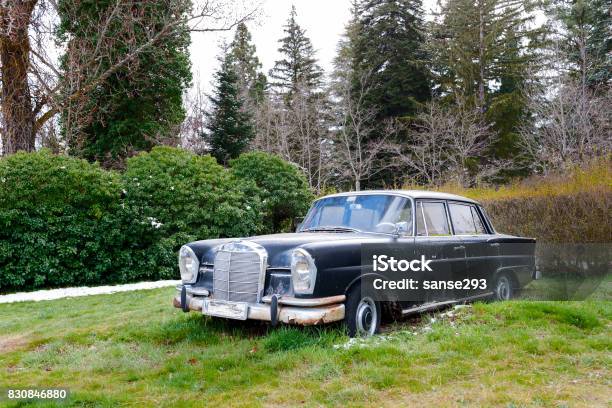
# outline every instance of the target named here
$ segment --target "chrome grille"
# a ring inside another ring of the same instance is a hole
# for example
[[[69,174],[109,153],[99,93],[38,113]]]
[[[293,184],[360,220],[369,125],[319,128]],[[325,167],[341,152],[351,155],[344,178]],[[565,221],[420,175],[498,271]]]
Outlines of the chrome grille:
[[[213,295],[216,300],[256,303],[260,301],[267,258],[266,250],[258,245],[245,240],[222,245],[215,256],[213,278]]]

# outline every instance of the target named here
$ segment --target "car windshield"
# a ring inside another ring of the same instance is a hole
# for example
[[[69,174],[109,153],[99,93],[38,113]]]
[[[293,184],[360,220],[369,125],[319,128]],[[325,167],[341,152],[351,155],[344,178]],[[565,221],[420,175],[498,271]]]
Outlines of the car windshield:
[[[322,231],[345,232],[357,231],[368,232],[391,233],[395,232],[395,225],[403,222],[401,229],[409,234],[412,234],[412,220],[411,201],[405,197],[377,194],[375,195],[355,195],[328,197],[316,201],[305,218],[300,228],[302,232]]]

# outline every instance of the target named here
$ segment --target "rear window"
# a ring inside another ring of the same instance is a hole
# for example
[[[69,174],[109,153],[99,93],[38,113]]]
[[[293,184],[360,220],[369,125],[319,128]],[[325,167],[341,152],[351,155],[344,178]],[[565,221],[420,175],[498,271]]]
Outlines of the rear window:
[[[450,227],[449,227],[444,203],[440,202],[425,202],[419,201],[417,205],[417,212],[416,216],[417,224],[417,235],[422,236],[441,236],[450,235]]]
[[[485,234],[486,232],[484,225],[476,209],[473,205],[463,204],[449,203],[449,210],[455,234],[461,235],[474,234]]]

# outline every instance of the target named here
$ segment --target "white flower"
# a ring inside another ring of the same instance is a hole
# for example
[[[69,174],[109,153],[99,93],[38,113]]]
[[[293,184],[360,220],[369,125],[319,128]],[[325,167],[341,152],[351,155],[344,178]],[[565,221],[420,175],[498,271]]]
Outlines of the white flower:
[[[148,219],[150,222],[152,227],[156,228],[156,229],[160,228],[163,224],[159,222],[154,218],[152,217],[148,217]]]
[[[170,189],[172,191],[176,190],[175,189],[174,186],[171,186]]]
[[[122,191],[122,194],[127,195],[127,191],[124,189],[120,190]]]
[[[66,169],[66,166],[61,166],[60,169]]]
[[[251,206],[247,205],[246,208],[247,210],[251,210]]]
[[[6,182],[6,178],[3,177],[1,180],[4,184]]]

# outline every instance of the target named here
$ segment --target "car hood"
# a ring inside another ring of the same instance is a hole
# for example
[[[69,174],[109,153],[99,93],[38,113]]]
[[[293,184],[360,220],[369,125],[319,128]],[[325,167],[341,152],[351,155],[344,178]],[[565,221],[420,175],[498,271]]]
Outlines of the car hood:
[[[391,236],[381,234],[361,233],[348,233],[326,232],[319,233],[311,232],[301,232],[297,233],[288,233],[265,235],[242,238],[215,239],[198,241],[188,244],[194,251],[203,264],[212,264],[218,247],[226,243],[241,240],[253,242],[265,248],[268,253],[268,265],[272,268],[290,268],[290,253],[296,248],[301,247],[310,251],[315,251],[323,247],[327,248],[336,246],[343,247],[357,248],[364,243],[373,243],[389,241]]]

